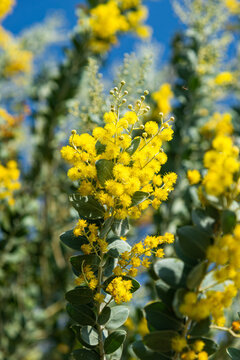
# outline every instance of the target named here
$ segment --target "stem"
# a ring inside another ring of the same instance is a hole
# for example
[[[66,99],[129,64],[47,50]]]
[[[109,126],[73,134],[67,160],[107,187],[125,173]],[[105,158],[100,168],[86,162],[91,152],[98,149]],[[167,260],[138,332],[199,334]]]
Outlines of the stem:
[[[229,333],[234,337],[236,338],[240,338],[240,334],[236,334],[232,329],[225,327],[223,327],[215,325],[211,325],[210,328],[218,330],[225,331]]]

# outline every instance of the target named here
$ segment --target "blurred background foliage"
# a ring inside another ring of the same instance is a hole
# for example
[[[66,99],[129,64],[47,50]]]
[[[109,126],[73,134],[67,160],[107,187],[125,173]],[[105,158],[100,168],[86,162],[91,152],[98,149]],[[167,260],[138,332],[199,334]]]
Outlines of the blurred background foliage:
[[[131,31],[144,40],[152,31],[145,25],[146,9],[139,1],[101,2],[90,0],[77,8],[77,21],[69,36],[67,36],[63,17],[51,14],[43,23],[30,27],[18,36],[11,34],[1,23],[14,4],[11,0],[0,0],[0,265],[0,360],[61,360],[69,358],[69,354],[75,345],[65,310],[64,292],[73,286],[68,263],[69,252],[58,240],[59,234],[75,223],[76,215],[69,205],[67,194],[73,190],[66,177],[66,167],[61,159],[59,150],[72,129],[88,131],[102,122],[102,115],[110,106],[108,90],[124,79],[129,93],[127,98],[133,105],[146,88],[151,92],[145,103],[152,108],[144,120],[155,119],[160,111],[166,117],[175,116],[175,137],[166,150],[169,158],[165,171],[176,171],[179,177],[177,186],[169,201],[157,211],[149,211],[137,225],[132,241],[146,233],[175,232],[178,226],[191,224],[191,209],[199,205],[196,188],[189,187],[186,175],[188,169],[202,170],[203,153],[211,147],[211,136],[203,136],[201,129],[205,123],[222,113],[228,113],[233,122],[235,143],[239,146],[240,125],[240,49],[239,45],[240,23],[240,6],[238,0],[186,0],[173,2],[173,10],[182,25],[182,30],[175,33],[170,47],[170,62],[163,61],[161,47],[155,40],[139,41],[134,52],[126,54],[122,63],[114,58],[111,67],[111,77],[101,75],[110,65],[111,50],[121,35],[128,36]],[[142,309],[148,300],[156,298],[154,283],[156,276],[151,268],[148,275],[141,275],[144,286],[131,305],[131,315],[126,324],[129,333],[123,359],[131,359],[135,356],[129,346],[133,341],[138,340],[148,332]],[[224,348],[233,342],[231,336],[225,335],[216,339],[223,345],[215,359],[227,359]],[[67,43],[61,60],[51,55],[52,46],[61,46]],[[176,256],[173,247],[166,248],[166,256]],[[163,31],[160,26],[153,29],[154,34]],[[161,1],[157,9],[161,14]]]

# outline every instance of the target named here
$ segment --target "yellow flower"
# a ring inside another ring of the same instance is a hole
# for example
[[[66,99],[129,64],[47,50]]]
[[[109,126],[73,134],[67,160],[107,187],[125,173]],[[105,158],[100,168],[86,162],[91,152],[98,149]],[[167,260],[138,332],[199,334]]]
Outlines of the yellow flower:
[[[188,170],[187,174],[188,180],[190,184],[191,185],[192,185],[196,184],[200,182],[201,178],[200,172],[197,170]]]
[[[0,3],[0,18],[2,18],[6,16],[12,9],[15,4],[15,0],[1,0]]]
[[[132,284],[131,280],[123,280],[123,278],[118,276],[119,277],[115,277],[109,284],[106,289],[106,291],[112,295],[116,303],[119,304],[123,302],[127,302],[131,300],[132,296],[131,290],[132,286]]]
[[[221,72],[223,73],[218,74],[215,79],[216,80],[214,80],[217,85],[225,85],[229,84],[233,82],[233,74],[229,72]]]
[[[162,112],[164,115],[168,115],[170,113],[171,109],[171,105],[170,103],[173,97],[173,92],[172,92],[170,84],[166,83],[164,83],[159,89],[158,91],[153,93],[152,96],[156,103],[157,103],[158,111],[158,112]]]
[[[171,344],[172,349],[176,352],[180,353],[187,345],[186,339],[184,337],[180,336],[177,336],[173,338]]]
[[[0,201],[1,199],[5,199],[8,201],[9,205],[13,205],[14,203],[13,193],[20,188],[20,182],[18,181],[20,176],[20,172],[17,166],[17,162],[13,160],[10,160],[5,166],[0,163]]]
[[[225,0],[225,4],[228,9],[230,13],[235,14],[239,14],[240,12],[240,2],[237,0]]]

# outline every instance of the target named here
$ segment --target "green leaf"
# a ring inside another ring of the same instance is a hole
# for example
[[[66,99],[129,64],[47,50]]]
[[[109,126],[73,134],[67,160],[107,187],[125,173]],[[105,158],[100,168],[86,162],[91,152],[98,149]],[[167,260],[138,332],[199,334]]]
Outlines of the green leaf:
[[[194,224],[202,230],[206,231],[207,233],[212,234],[213,230],[214,222],[215,224],[215,219],[208,215],[207,212],[202,209],[196,209],[192,211],[192,220]]]
[[[154,265],[154,270],[158,277],[173,288],[179,288],[184,287],[186,282],[187,276],[189,270],[184,263],[184,262],[179,259],[173,258],[168,258],[166,259],[158,260]]]
[[[170,358],[162,354],[160,354],[149,349],[144,345],[142,341],[137,341],[133,343],[132,348],[137,357],[141,360],[166,360],[170,359]]]
[[[110,355],[107,355],[107,360],[121,360],[122,356],[123,349],[123,345],[121,345],[115,352]]]
[[[106,219],[103,224],[101,228],[101,230],[99,236],[101,238],[105,238],[107,234],[108,234],[111,229],[112,224],[114,220],[114,217],[109,217],[111,218]]]
[[[126,235],[129,230],[129,226],[128,219],[127,218],[119,220],[115,218],[111,228],[114,234],[119,237],[124,236]]]
[[[68,230],[60,235],[60,239],[62,243],[72,249],[77,251],[81,251],[81,246],[84,244],[88,243],[88,241],[85,236],[80,236],[76,237],[73,232],[73,230]]]
[[[164,330],[160,331],[155,331],[148,334],[144,336],[144,343],[152,350],[159,352],[167,352],[172,350],[171,345],[172,339],[178,335],[179,334],[175,331],[171,330]]]
[[[177,237],[174,242],[174,249],[178,258],[185,262],[187,265],[191,266],[195,266],[198,262],[198,260],[194,258],[191,258],[187,256],[184,254],[179,242],[179,240]]]
[[[193,336],[200,336],[207,335],[209,331],[211,323],[211,321],[209,317],[205,319],[198,322],[195,322],[191,330],[190,331],[190,335]]]
[[[155,282],[155,286],[158,297],[167,305],[171,304],[173,300],[175,292],[175,289],[172,289],[170,285],[166,284],[162,279],[160,279]]]
[[[98,140],[95,145],[95,147],[97,154],[98,155],[102,154],[105,150],[106,149],[106,145],[100,144],[102,143]]]
[[[214,354],[218,349],[218,345],[212,339],[204,337],[191,337],[188,341],[189,344],[193,344],[196,340],[202,340],[205,344],[204,348],[203,350],[205,351],[210,355]]]
[[[141,141],[141,138],[139,137],[137,137],[133,139],[131,143],[131,144],[127,150],[126,148],[126,152],[127,152],[131,155],[135,154],[134,153],[137,149]]]
[[[81,325],[95,325],[96,319],[95,313],[89,307],[85,305],[83,305],[76,307],[71,304],[67,304],[67,306],[66,308],[69,315],[72,319]]]
[[[175,293],[174,298],[172,304],[173,309],[175,313],[178,318],[183,319],[185,316],[180,312],[179,308],[182,303],[183,303],[184,297],[187,292],[187,290],[183,288],[182,289],[178,289]]]
[[[132,287],[130,291],[133,293],[139,289],[140,287],[140,285],[138,281],[133,278],[129,276],[121,276],[123,280],[131,280],[132,284]],[[109,284],[114,278],[119,277],[115,275],[113,275],[111,276],[107,279],[104,281],[103,286],[105,292],[107,292],[106,289]]]
[[[99,182],[103,187],[105,183],[108,180],[113,178],[113,170],[114,164],[112,160],[109,160],[101,159],[96,162],[97,175]]]
[[[115,267],[117,263],[117,259],[116,259],[111,256],[107,256],[107,257],[104,267],[104,276],[107,277],[111,276]]]
[[[90,255],[78,255],[70,257],[70,262],[76,271],[77,270],[80,274],[82,271],[82,266],[89,265],[91,265],[92,269],[95,270],[98,268],[100,261],[99,257],[96,255],[92,254]]]
[[[108,254],[113,257],[116,258],[118,258],[123,252],[127,251],[131,251],[131,247],[127,242],[123,240],[118,239],[108,244]]]
[[[67,292],[65,295],[66,300],[70,302],[73,305],[77,306],[83,304],[85,304],[90,303],[93,297],[93,293],[91,289],[88,287],[82,286],[77,288],[76,288]]]
[[[106,354],[110,354],[114,352],[121,346],[124,341],[126,337],[126,331],[122,330],[118,330],[113,332],[106,338],[106,339],[104,343],[104,349]]]
[[[80,349],[73,351],[73,355],[75,360],[100,360],[100,356],[94,351],[85,349]]]
[[[200,263],[193,268],[188,275],[187,280],[187,287],[191,290],[192,290],[198,287],[201,283],[203,279],[206,274],[207,268],[207,264],[205,261]]]
[[[108,321],[110,318],[112,309],[111,311],[111,308],[109,306],[105,306],[101,312],[98,318],[98,321],[99,325],[105,325]]]
[[[70,201],[73,206],[78,212],[80,217],[90,219],[102,219],[104,216],[105,211],[104,208],[94,197],[90,196],[81,196],[77,194],[73,194],[71,195],[70,196]]]
[[[149,195],[149,193],[141,191],[137,191],[133,194],[132,199],[132,201],[131,206],[135,206],[141,203],[147,199],[148,199]]]
[[[228,355],[229,355],[232,360],[239,360],[240,358],[240,350],[233,348],[229,348],[226,350]]]
[[[99,337],[97,331],[91,326],[83,326],[80,331],[80,335],[84,343],[85,343],[91,346],[97,346],[99,342]]]
[[[188,257],[193,258],[198,260],[202,260],[205,259],[207,246],[208,247],[211,243],[210,236],[204,231],[195,226],[183,226],[177,230],[178,237],[179,239],[179,243],[184,254]]]
[[[234,212],[230,210],[224,210],[221,215],[221,224],[224,234],[232,233],[234,228],[235,228],[237,219],[236,216],[235,212]]]
[[[129,315],[129,309],[125,306],[119,305],[111,308],[111,311],[110,318],[106,324],[106,328],[110,330],[115,329],[117,329],[124,324],[127,319]]]
[[[174,313],[169,311],[166,305],[161,302],[157,301],[159,302],[155,302],[151,303],[144,308],[146,314],[146,318],[148,323],[148,326],[150,330],[180,330],[182,327],[182,323],[175,317]]]

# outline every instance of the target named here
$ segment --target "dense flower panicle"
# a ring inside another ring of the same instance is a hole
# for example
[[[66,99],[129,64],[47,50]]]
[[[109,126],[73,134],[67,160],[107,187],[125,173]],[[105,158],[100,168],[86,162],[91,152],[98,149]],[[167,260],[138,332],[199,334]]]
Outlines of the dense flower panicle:
[[[171,111],[171,101],[173,98],[173,93],[171,89],[171,85],[167,83],[164,83],[164,84],[160,86],[159,90],[153,93],[152,96],[152,97],[155,101],[157,105],[157,108],[158,112],[161,112],[166,115],[170,113]]]
[[[1,20],[1,19],[7,15],[12,9],[15,4],[15,0],[1,0],[0,3],[0,22]]]
[[[204,342],[200,340],[196,340],[193,344],[189,345],[188,345],[186,340],[185,337],[178,335],[172,339],[171,347],[175,352],[180,354],[181,359],[186,360],[208,360],[208,356],[207,352],[203,351],[205,346]]]
[[[93,131],[92,135],[86,134],[79,135],[74,133],[70,138],[69,142],[70,146],[66,146],[62,148],[61,153],[63,158],[74,166],[68,170],[68,177],[73,181],[79,181],[80,186],[78,190],[81,196],[94,196],[105,208],[106,212],[105,217],[115,216],[118,219],[123,219],[127,217],[138,218],[141,216],[141,212],[151,204],[154,208],[158,208],[162,201],[166,201],[170,192],[172,191],[177,178],[176,173],[169,173],[162,176],[158,174],[163,164],[167,161],[167,157],[162,148],[162,142],[172,140],[173,131],[167,122],[160,127],[156,122],[151,121],[145,124],[145,132],[140,136],[135,137],[134,141],[137,147],[134,152],[130,150],[132,145],[132,133],[134,129],[139,129],[138,123],[139,119],[136,113],[132,111],[127,111],[122,117],[118,117],[115,112],[109,112],[104,115],[104,120],[106,124],[104,127],[96,127]],[[99,160],[109,161],[113,173],[103,182],[98,181],[97,168]],[[134,205],[134,195],[139,191],[146,194],[139,202],[139,204]],[[101,147],[101,151],[97,150]]]
[[[7,199],[8,203],[11,205],[15,204],[14,203],[13,193],[20,188],[20,184],[19,180],[20,172],[15,161],[11,160],[4,167],[4,165],[0,163],[0,202],[2,198],[3,199]]]
[[[109,50],[110,46],[117,43],[117,34],[132,31],[142,38],[148,37],[150,33],[149,28],[143,24],[143,23],[147,16],[147,8],[143,6],[139,0],[122,1],[110,0],[104,4],[100,4],[90,10],[89,25],[92,32],[92,37],[90,41],[90,45],[93,51],[98,52],[104,52]]]

